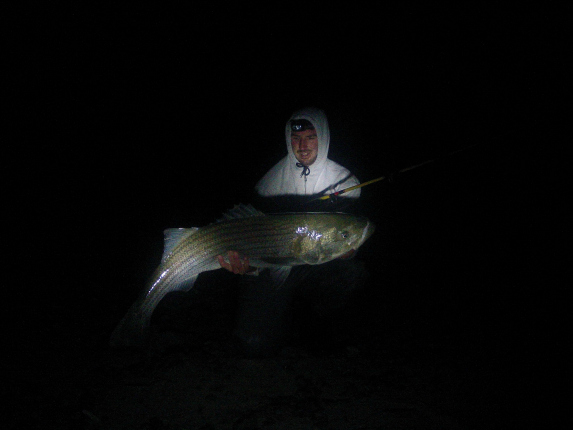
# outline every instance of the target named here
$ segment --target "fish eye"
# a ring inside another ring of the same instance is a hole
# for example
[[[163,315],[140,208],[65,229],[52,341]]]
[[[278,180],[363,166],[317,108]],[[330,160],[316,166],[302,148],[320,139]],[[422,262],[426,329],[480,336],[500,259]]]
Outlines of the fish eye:
[[[349,236],[347,231],[344,231],[340,232],[340,235],[345,239],[349,237],[347,236]]]

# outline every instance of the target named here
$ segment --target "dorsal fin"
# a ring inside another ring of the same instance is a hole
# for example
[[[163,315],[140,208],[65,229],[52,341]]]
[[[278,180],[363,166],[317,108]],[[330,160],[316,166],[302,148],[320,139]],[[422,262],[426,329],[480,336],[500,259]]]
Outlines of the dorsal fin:
[[[238,204],[231,209],[224,213],[221,218],[217,220],[219,222],[234,219],[244,218],[256,216],[264,216],[265,214],[261,212],[256,209],[251,205]]]
[[[166,258],[173,250],[179,243],[200,229],[194,226],[193,228],[172,228],[164,230],[164,249],[162,259],[164,262]]]

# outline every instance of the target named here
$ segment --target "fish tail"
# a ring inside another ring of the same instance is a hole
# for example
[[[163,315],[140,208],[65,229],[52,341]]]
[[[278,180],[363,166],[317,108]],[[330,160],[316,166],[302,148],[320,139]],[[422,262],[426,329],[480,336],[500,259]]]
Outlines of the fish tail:
[[[143,347],[147,340],[150,317],[145,315],[138,303],[134,303],[113,331],[111,335],[109,343],[111,347],[116,348]]]

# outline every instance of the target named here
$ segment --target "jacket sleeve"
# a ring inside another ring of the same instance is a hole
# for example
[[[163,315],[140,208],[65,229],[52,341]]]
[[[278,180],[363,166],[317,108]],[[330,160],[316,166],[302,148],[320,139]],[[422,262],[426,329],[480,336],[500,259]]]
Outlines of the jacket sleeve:
[[[334,192],[342,190],[360,184],[359,180],[353,175],[348,171],[340,173],[337,183],[334,189]],[[355,198],[355,199],[359,197],[361,193],[361,189],[360,188],[353,190],[343,194],[344,197],[349,198]]]

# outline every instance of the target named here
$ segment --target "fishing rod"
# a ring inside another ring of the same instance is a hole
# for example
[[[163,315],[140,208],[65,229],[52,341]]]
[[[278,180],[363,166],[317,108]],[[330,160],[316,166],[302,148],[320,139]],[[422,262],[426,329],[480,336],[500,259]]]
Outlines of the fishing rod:
[[[387,176],[383,176],[366,182],[350,187],[344,189],[330,194],[318,197],[311,200],[308,203],[319,200],[325,200],[334,199],[338,197],[343,194],[351,191],[371,184],[377,182],[381,181],[388,178]],[[398,171],[397,173],[403,173],[420,167],[424,165],[429,164],[443,158],[448,157],[462,151],[469,149],[478,145],[477,143],[451,152],[445,155],[419,163],[415,165],[404,168]]]

